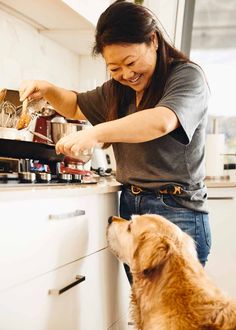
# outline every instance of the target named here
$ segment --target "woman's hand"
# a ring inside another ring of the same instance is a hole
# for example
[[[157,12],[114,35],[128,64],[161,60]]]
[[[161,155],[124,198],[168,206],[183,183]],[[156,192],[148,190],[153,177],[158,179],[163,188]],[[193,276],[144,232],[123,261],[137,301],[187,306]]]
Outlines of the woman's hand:
[[[37,99],[44,98],[47,102],[51,104],[52,106],[58,113],[67,118],[82,119],[86,119],[81,112],[77,104],[77,96],[75,92],[59,87],[50,83],[46,81],[40,80],[27,80],[22,82],[19,88],[20,100],[23,101],[27,98],[29,101]]]
[[[20,84],[19,91],[20,97],[20,101],[24,101],[27,97],[29,101],[42,98],[45,98],[45,96],[49,90],[53,87],[53,85],[46,81],[38,80],[25,80]]]
[[[74,158],[78,157],[80,153],[90,153],[92,148],[96,146],[99,142],[98,140],[96,127],[91,127],[84,129],[75,133],[70,134],[60,139],[57,143],[55,148],[57,154],[61,153],[66,155],[67,156]]]

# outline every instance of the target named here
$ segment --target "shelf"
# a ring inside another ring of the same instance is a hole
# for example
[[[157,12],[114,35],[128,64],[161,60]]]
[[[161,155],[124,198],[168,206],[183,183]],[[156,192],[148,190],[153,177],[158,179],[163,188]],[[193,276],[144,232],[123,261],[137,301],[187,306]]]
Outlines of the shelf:
[[[74,1],[76,0],[36,0],[32,1],[26,0],[0,0],[0,9],[29,24],[38,30],[42,34],[52,39],[70,50],[75,52],[80,55],[84,55],[91,54],[92,45],[94,40],[94,35],[95,27],[98,17],[109,3],[109,1],[104,0],[96,4],[96,12],[94,12],[94,1],[88,0]]]

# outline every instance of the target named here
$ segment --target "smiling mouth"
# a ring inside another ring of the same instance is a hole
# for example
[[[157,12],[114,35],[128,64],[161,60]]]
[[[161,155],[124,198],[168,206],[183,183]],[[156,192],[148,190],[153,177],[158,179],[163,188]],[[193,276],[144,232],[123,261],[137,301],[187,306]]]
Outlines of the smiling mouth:
[[[127,80],[130,84],[136,84],[139,80],[141,78],[142,74],[139,74],[135,75],[135,77],[131,79]]]

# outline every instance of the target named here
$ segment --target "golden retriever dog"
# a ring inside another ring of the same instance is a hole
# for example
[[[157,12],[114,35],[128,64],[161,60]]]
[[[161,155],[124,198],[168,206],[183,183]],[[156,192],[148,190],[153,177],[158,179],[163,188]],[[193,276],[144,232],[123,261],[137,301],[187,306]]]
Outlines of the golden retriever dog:
[[[228,330],[236,329],[236,303],[225,296],[208,277],[197,257],[195,246],[193,239],[174,224],[162,217],[157,215],[132,216],[131,221],[116,217],[110,217],[107,232],[108,243],[111,250],[122,262],[129,265],[133,278],[131,302],[133,320],[137,330],[211,330],[215,329]]]

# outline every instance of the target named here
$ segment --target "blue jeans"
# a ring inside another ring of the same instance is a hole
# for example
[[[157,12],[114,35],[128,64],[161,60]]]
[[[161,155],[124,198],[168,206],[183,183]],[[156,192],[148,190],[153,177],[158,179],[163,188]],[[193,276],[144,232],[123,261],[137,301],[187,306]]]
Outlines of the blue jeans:
[[[178,226],[195,240],[198,257],[200,262],[204,266],[207,260],[211,245],[211,233],[209,223],[208,214],[192,210],[185,208],[176,202],[171,194],[159,194],[155,192],[144,191],[137,195],[134,195],[129,188],[123,187],[120,198],[120,216],[130,221],[131,216],[135,214],[157,214],[163,216]]]

